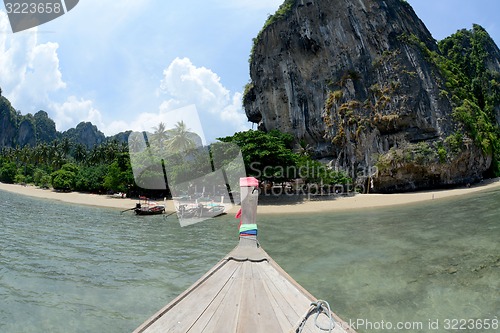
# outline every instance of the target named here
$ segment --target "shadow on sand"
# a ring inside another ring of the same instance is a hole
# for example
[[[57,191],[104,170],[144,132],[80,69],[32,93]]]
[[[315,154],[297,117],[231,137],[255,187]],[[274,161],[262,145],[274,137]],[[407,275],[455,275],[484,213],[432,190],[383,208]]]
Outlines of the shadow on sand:
[[[297,205],[304,204],[311,201],[333,201],[345,197],[352,197],[356,194],[337,194],[333,193],[331,194],[318,195],[308,194],[296,194],[292,195],[282,194],[278,195],[270,194],[261,194],[259,197],[259,205],[264,206],[270,206],[293,205]]]

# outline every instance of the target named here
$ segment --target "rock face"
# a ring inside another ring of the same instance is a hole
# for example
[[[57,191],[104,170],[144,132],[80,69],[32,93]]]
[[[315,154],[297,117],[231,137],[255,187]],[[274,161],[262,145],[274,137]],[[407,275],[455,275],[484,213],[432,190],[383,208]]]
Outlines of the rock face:
[[[17,133],[16,112],[13,108],[8,100],[4,97],[0,95],[0,147],[12,147],[14,143],[15,137]]]
[[[453,152],[445,143],[460,128],[453,116],[453,107],[446,80],[429,56],[429,52],[439,52],[436,42],[408,3],[401,0],[287,0],[290,8],[283,18],[267,26],[256,39],[250,63],[251,80],[244,97],[244,106],[249,120],[256,123],[264,130],[276,129],[293,135],[298,142],[306,142],[314,147],[316,156],[328,158],[333,166],[348,171],[367,189],[380,192],[402,191],[477,181],[491,167],[492,156],[475,145],[472,140],[462,139],[467,148]],[[492,70],[500,71],[500,56],[491,61]]]
[[[40,142],[50,143],[57,137],[57,133],[54,121],[50,119],[45,111],[39,111],[34,116],[30,114],[22,115],[15,110],[11,105],[10,101],[4,97],[0,95],[0,147],[14,147],[18,146],[23,147],[27,145],[33,146]]]
[[[21,121],[19,125],[17,143],[22,147],[28,145],[33,147],[36,143],[36,131],[34,121],[30,118],[32,117],[27,117]]]
[[[37,142],[43,142],[50,143],[57,138],[58,132],[57,132],[55,123],[48,115],[46,111],[40,110],[34,116],[35,123],[36,127],[37,138]]]
[[[15,148],[14,147],[34,146],[39,143],[50,143],[57,139],[66,138],[75,143],[84,145],[89,149],[104,142],[106,139],[105,135],[94,125],[88,122],[82,122],[73,128],[61,133],[56,130],[55,122],[50,119],[46,111],[39,111],[34,115],[30,114],[22,115],[14,109],[6,98],[0,95],[0,148],[5,147]],[[124,138],[128,135],[125,133],[116,137],[120,138]]]
[[[91,148],[104,142],[106,138],[104,134],[98,130],[96,126],[89,122],[81,122],[75,127],[63,132],[62,137],[66,137],[75,143],[84,145],[87,149],[91,149]]]

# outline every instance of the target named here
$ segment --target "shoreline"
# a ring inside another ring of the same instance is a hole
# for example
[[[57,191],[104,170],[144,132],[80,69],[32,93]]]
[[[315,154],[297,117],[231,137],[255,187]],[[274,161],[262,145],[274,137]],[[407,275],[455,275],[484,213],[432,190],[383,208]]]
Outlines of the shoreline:
[[[286,202],[286,198],[281,204],[280,199],[271,201],[271,203],[259,203],[258,212],[264,214],[283,214],[281,213],[293,214],[323,212],[334,212],[351,211],[359,209],[371,209],[389,207],[394,207],[421,203],[436,200],[448,199],[456,197],[460,197],[489,190],[500,189],[500,178],[486,180],[481,183],[473,185],[470,187],[462,187],[451,189],[441,189],[413,192],[389,194],[357,194],[349,197],[335,196],[310,200],[305,200],[291,204]]]
[[[438,190],[393,194],[357,194],[353,196],[345,197],[333,196],[310,200],[287,196],[269,198],[264,196],[259,201],[258,214],[291,214],[348,211],[359,209],[378,208],[405,205],[434,200],[457,197],[488,190],[500,188],[500,178],[496,178],[468,187],[445,190]],[[5,184],[0,182],[0,190],[3,191],[22,195],[74,204],[122,210],[133,208],[137,202],[137,199],[114,197],[110,195],[103,195],[75,192],[58,192],[46,189],[41,189],[31,185]],[[174,212],[174,200],[166,200],[166,206],[167,212]],[[238,207],[233,207],[228,213],[236,213]]]
[[[0,190],[3,191],[40,199],[44,199],[72,204],[123,210],[135,207],[138,200],[129,198],[114,197],[110,195],[103,195],[78,192],[58,192],[51,189],[43,189],[30,185],[8,184],[0,183]]]

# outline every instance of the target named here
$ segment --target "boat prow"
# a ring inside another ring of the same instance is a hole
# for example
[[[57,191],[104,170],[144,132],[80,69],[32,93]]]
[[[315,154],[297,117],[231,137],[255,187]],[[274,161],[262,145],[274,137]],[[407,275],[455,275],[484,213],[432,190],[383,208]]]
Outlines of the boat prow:
[[[242,223],[240,227],[240,238],[238,246],[189,288],[137,328],[133,333],[172,332],[181,333],[216,332],[233,333],[254,333],[299,332],[308,333],[327,331],[338,333],[355,333],[347,324],[334,314],[294,280],[260,247],[257,241],[257,227],[255,223],[256,203],[255,190],[242,203]],[[317,327],[318,321],[323,331]],[[318,315],[317,322],[314,317]]]
[[[301,322],[306,320],[301,332],[319,332],[312,319],[305,320],[312,303],[318,300],[292,278],[260,247],[253,242],[242,239],[237,247],[194,284],[134,331],[134,333],[157,332],[250,332],[254,333],[295,332]],[[331,332],[341,333],[354,332],[346,323],[332,312],[335,324]],[[329,326],[328,321],[322,325]]]

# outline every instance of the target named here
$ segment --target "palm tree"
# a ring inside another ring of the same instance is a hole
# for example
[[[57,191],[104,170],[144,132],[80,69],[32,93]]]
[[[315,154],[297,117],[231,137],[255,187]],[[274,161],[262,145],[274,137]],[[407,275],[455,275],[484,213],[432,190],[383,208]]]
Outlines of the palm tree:
[[[128,147],[130,152],[138,152],[143,146],[143,137],[142,132],[140,136],[133,133],[133,134],[130,135],[128,141]]]
[[[178,121],[176,124],[174,129],[168,131],[171,137],[167,141],[167,147],[170,151],[175,152],[181,152],[196,148],[196,139],[197,135],[189,130],[186,125],[183,121]]]
[[[33,161],[35,165],[36,166],[37,166],[42,163],[41,145],[39,142],[33,149]]]
[[[50,146],[43,142],[39,149],[40,163],[41,164],[43,164],[48,165],[50,160]]]
[[[74,155],[76,162],[80,163],[80,164],[84,162],[87,156],[87,150],[85,146],[82,144],[80,143],[76,145]]]
[[[157,127],[153,127],[154,132],[153,135],[153,141],[157,143],[158,144],[158,148],[162,149],[163,147],[163,143],[169,139],[168,131],[166,129],[166,125],[162,122],[161,121]]]
[[[19,150],[19,159],[23,168],[23,174],[26,175],[27,173],[27,167],[29,163],[32,159],[32,152],[29,146],[25,145],[27,146],[25,146]]]
[[[71,143],[69,139],[70,138],[64,137],[61,143],[60,144],[60,148],[63,156],[65,159],[68,155],[71,149]]]
[[[312,156],[314,152],[314,148],[303,139],[301,140],[300,141],[298,146],[295,150],[295,154],[296,153],[302,156]]]
[[[57,150],[55,151],[54,151],[52,156],[51,159],[51,163],[52,167],[56,170],[59,170],[66,162],[65,156],[61,150]]]
[[[102,164],[108,161],[107,154],[108,152],[105,145],[101,144],[102,145],[95,146],[89,154],[88,156],[89,162],[89,164],[93,165],[97,165]]]
[[[48,159],[49,163],[53,160],[54,156],[59,153],[60,149],[60,141],[57,139],[53,141],[49,149],[48,155]]]
[[[103,148],[105,156],[108,161],[113,161],[118,153],[119,151],[119,145],[117,140],[113,140],[109,142],[108,142],[105,144],[102,145],[104,146]]]

